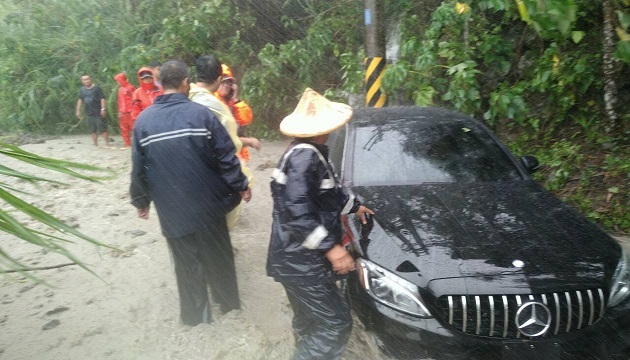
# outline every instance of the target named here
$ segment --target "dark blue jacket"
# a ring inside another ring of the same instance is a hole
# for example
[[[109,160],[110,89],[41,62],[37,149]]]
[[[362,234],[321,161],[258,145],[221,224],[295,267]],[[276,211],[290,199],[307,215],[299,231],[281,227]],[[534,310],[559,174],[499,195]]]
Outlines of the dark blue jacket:
[[[329,281],[335,278],[330,266],[324,254],[336,244],[341,244],[341,231],[340,214],[355,213],[361,204],[354,196],[349,196],[341,187],[331,164],[328,160],[328,150],[326,146],[309,142],[295,141],[288,148],[280,160],[272,176],[271,188],[274,204],[272,217],[273,221],[267,264],[267,273],[277,281],[307,284]]]
[[[184,94],[174,93],[157,97],[154,104],[143,111],[136,120],[133,131],[132,167],[130,192],[133,205],[138,208],[146,208],[154,201],[164,236],[168,238],[180,237],[202,230],[207,223],[214,220],[224,218],[226,213],[240,201],[239,191],[247,190],[248,180],[241,172],[240,162],[235,155],[235,148],[227,132],[211,111],[204,106],[191,102]]]

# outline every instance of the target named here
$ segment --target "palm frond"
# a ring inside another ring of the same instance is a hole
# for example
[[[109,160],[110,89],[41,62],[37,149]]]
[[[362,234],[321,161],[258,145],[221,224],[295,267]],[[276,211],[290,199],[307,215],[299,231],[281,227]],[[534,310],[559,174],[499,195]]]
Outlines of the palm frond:
[[[14,259],[5,251],[0,246],[0,267],[9,269],[23,269],[26,267],[18,261]],[[31,280],[38,283],[44,283],[42,280],[32,275],[27,272],[21,272],[18,270],[18,272],[27,277]],[[0,274],[3,273],[0,269]]]
[[[10,191],[13,193],[30,194],[29,192],[13,187],[15,186],[10,185],[5,182],[0,181],[0,188]]]
[[[26,202],[6,191],[0,188],[0,198],[20,211],[34,219],[62,233],[68,233],[99,246],[108,246],[78,231],[64,222],[42,210]]]
[[[11,235],[48,251],[59,254],[72,261],[84,269],[98,277],[89,267],[59,243],[73,243],[67,236],[72,236],[100,247],[116,248],[103,243],[77,230],[63,221],[43,210],[25,201],[14,194],[24,192],[5,182],[0,182],[0,200],[14,208],[14,210],[23,214],[55,231],[57,235],[46,234],[40,231],[30,228],[25,225],[4,208],[0,209],[0,231]],[[23,150],[16,146],[0,142],[0,154],[8,156],[20,161],[85,180],[94,182],[111,177],[113,171],[89,165],[68,161],[48,158]],[[42,282],[38,277],[26,273],[31,270],[0,247],[0,273],[17,272],[37,282]],[[32,175],[0,164],[0,175],[21,179],[35,185],[39,182],[45,182],[66,185],[62,182]],[[110,173],[107,177],[98,177],[83,174],[75,170]],[[9,270],[2,271],[1,266]]]
[[[39,181],[54,183],[60,184],[64,184],[64,183],[54,180],[44,178],[35,176],[15,170],[0,164],[0,175],[8,176],[18,178],[27,181],[31,183],[35,183]]]
[[[44,237],[42,233],[28,228],[4,210],[0,210],[0,230],[13,235],[23,240],[47,250],[61,255],[71,260],[84,269],[95,275],[95,273],[69,251],[62,246],[55,243],[61,238],[53,236]],[[34,219],[54,229],[63,233],[67,232],[96,245],[116,249],[113,247],[105,244],[79,232],[55,217],[13,196],[7,192],[0,189],[0,198],[6,200],[14,206],[18,207],[23,212],[30,215]],[[7,260],[18,269],[27,269],[29,268],[7,254],[5,254]],[[25,209],[21,206],[27,204],[29,208]],[[61,241],[72,242],[66,238]]]
[[[43,157],[21,149],[16,146],[0,142],[0,154],[2,154],[33,165],[66,174],[85,180],[96,182],[96,181],[108,178],[109,177],[98,177],[85,175],[77,172],[71,169],[77,169],[89,171],[108,172],[112,173],[112,170],[101,168],[95,166],[62,160]]]

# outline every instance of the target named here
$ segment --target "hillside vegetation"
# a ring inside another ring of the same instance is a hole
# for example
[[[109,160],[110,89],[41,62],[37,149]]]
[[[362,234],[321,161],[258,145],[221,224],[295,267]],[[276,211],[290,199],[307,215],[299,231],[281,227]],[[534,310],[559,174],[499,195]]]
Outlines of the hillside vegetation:
[[[630,233],[630,0],[446,0],[383,0],[381,9],[392,40],[400,43],[400,52],[386,71],[382,84],[391,104],[435,105],[455,109],[476,116],[496,131],[517,155],[536,155],[543,165],[536,177],[549,189],[612,232]],[[351,94],[362,94],[364,49],[363,1],[359,0],[194,0],[117,0],[107,1],[85,0],[0,0],[0,132],[68,133],[76,122],[74,111],[82,74],[90,74],[108,95],[108,117],[113,129],[117,126],[114,75],[124,70],[136,85],[135,70],[156,60],[180,59],[191,65],[199,55],[212,53],[231,66],[240,82],[243,96],[255,110],[254,133],[261,138],[277,137],[277,124],[293,107],[306,86],[346,102]]]

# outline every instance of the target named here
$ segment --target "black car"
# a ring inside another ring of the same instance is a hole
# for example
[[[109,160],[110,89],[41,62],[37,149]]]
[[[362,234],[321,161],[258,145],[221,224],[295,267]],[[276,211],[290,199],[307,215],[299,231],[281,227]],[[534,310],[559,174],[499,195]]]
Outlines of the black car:
[[[386,349],[402,354],[401,349],[418,345],[435,357],[449,359],[589,359],[630,358],[630,270],[627,258],[617,241],[573,209],[556,198],[529,176],[539,165],[534,157],[514,157],[482,123],[462,114],[438,108],[394,107],[378,109],[355,109],[351,122],[329,136],[330,158],[338,170],[342,183],[376,213],[365,227],[354,217],[346,221],[353,251],[357,260],[357,272],[349,276],[347,289],[352,308],[368,329],[375,333]]]

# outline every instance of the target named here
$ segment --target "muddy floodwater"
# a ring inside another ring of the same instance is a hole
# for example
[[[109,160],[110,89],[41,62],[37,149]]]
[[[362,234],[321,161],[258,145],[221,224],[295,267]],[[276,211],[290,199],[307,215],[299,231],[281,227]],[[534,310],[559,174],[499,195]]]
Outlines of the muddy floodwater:
[[[107,168],[113,171],[113,176],[98,183],[81,180],[3,158],[3,165],[65,182],[67,186],[45,183],[35,187],[24,182],[9,180],[18,188],[30,192],[20,197],[60,218],[86,234],[117,249],[100,248],[80,241],[65,246],[91,269],[94,275],[74,265],[33,272],[48,285],[38,284],[20,275],[0,277],[0,359],[23,360],[112,359],[239,359],[289,359],[293,349],[293,338],[290,330],[292,313],[282,287],[266,276],[264,267],[271,223],[272,200],[268,189],[272,169],[289,141],[264,142],[260,152],[252,151],[250,166],[255,174],[252,201],[245,206],[237,227],[231,231],[243,309],[223,315],[214,310],[214,323],[191,328],[180,324],[178,296],[171,258],[160,230],[156,214],[152,208],[149,221],[139,219],[128,198],[130,151],[117,149],[122,144],[116,136],[111,149],[92,147],[89,135],[55,138],[44,143],[26,145],[21,148],[44,156],[76,161]],[[47,252],[1,233],[0,248],[28,266],[41,267],[66,265],[69,260],[57,254]],[[380,357],[373,339],[355,319],[354,332],[344,359],[375,359]],[[26,220],[30,227],[41,229],[37,223]]]

